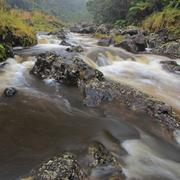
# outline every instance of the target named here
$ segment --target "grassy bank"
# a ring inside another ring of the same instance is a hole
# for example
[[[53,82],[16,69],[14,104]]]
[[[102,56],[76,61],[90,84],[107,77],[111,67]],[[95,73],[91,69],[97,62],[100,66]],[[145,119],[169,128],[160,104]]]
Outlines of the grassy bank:
[[[142,26],[143,28],[152,32],[159,30],[163,28],[169,29],[168,30],[169,32],[174,33],[180,37],[180,10],[178,9],[168,7],[163,10],[163,11],[154,13],[148,17],[142,22]]]
[[[36,44],[36,33],[39,31],[54,31],[61,27],[63,27],[63,23],[59,21],[56,17],[50,16],[38,11],[29,12],[17,9],[9,9],[4,7],[0,7],[0,61],[9,55],[7,53],[6,45],[8,45],[8,47],[21,46],[26,47],[24,46],[29,46],[35,44]]]

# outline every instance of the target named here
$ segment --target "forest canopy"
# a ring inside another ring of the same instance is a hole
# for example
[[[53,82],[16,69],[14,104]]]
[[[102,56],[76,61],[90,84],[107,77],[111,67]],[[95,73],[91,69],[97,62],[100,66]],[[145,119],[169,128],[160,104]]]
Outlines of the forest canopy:
[[[89,16],[88,12],[86,8],[86,0],[8,0],[6,1],[11,7],[16,8],[20,8],[26,10],[32,10],[37,9],[42,11],[51,15],[54,15],[60,17],[60,19],[65,20],[63,21],[78,22],[85,21],[89,20]]]

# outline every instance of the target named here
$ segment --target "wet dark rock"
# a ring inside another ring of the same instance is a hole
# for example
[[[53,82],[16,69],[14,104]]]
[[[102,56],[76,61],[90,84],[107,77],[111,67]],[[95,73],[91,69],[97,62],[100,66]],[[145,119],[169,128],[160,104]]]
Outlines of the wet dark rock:
[[[100,82],[97,80],[93,80],[89,82],[84,86],[84,104],[90,107],[94,107],[98,106],[102,103],[108,101],[118,100],[121,103],[126,105],[129,109],[138,111],[142,111],[153,117],[154,120],[158,121],[162,124],[161,125],[165,126],[169,129],[174,130],[180,127],[180,121],[176,119],[178,117],[175,117],[171,107],[164,103],[155,99],[153,99],[146,94],[143,93],[127,85],[123,85],[123,84],[106,81],[102,81]]]
[[[112,40],[111,38],[103,38],[99,40],[97,44],[100,46],[109,46],[111,44]]]
[[[76,33],[80,33],[81,31],[81,26],[76,26],[74,27],[70,27],[70,31]]]
[[[112,29],[111,25],[105,24],[103,24],[98,27],[97,28],[96,32],[98,33],[105,34],[109,34],[110,32],[111,27]]]
[[[59,43],[64,46],[71,46],[72,44],[66,40],[65,39],[61,41],[63,42]]]
[[[95,142],[91,144],[88,149],[88,154],[90,161],[89,166],[95,170],[103,168],[107,167],[106,168],[106,172],[104,172],[100,175],[98,176],[103,176],[107,178],[108,179],[113,176],[120,180],[121,180],[125,179],[125,175],[123,174],[122,167],[119,161],[108,151],[104,145],[98,142]]]
[[[4,68],[8,63],[4,62],[2,63],[0,63],[0,69]]]
[[[122,35],[122,29],[116,28],[114,28],[110,30],[110,34],[111,36]]]
[[[56,156],[49,160],[45,162],[37,168],[33,170],[31,174],[32,180],[84,180],[86,176],[83,170],[76,159],[75,155],[74,155],[70,153],[64,153],[64,154],[57,156]]]
[[[31,71],[31,73],[43,79],[48,78],[54,78],[58,82],[63,83],[74,86],[77,86],[79,81],[84,80],[82,81],[86,81],[93,78],[98,78],[100,81],[103,77],[103,74],[99,71],[92,68],[86,64],[83,60],[79,58],[75,58],[71,60],[67,60],[66,58],[63,58],[54,54],[43,54],[37,57],[37,61]]]
[[[94,26],[87,26],[89,27],[85,27],[80,29],[80,33],[89,34],[95,33],[96,29]]]
[[[103,74],[99,71],[90,67],[83,60],[79,58],[75,58],[68,60],[64,58],[51,54],[43,54],[37,58],[37,61],[31,71],[31,73],[43,79],[48,78],[54,78],[57,82],[67,84],[73,86],[78,87],[82,93],[84,105],[91,107],[96,107],[105,102],[116,100],[124,105],[128,108],[132,110],[139,111],[143,112],[150,116],[154,120],[160,122],[161,125],[172,131],[180,127],[180,121],[173,111],[171,107],[166,104],[162,102],[152,98],[146,94],[139,91],[135,89],[130,86],[119,83],[104,80]]]
[[[104,165],[115,164],[117,161],[116,160],[111,154],[105,147],[103,144],[96,142],[95,142],[89,146],[88,153],[92,161],[90,165],[91,167],[95,167]]]
[[[48,33],[48,35],[53,35],[57,37],[59,39],[64,40],[65,39],[67,34],[64,29],[60,29],[60,30],[53,32]]]
[[[130,37],[126,38],[119,43],[117,43],[116,42],[115,47],[120,47],[130,52],[135,53],[145,51],[146,47],[147,47],[146,38],[143,34],[138,34],[134,35]]]
[[[147,47],[146,38],[143,34],[139,33],[139,34],[132,36],[132,39],[136,46],[137,46],[137,50],[138,52],[145,51],[146,47]]]
[[[167,71],[175,73],[180,73],[180,65],[175,61],[162,61],[160,62],[162,65],[163,69],[165,69]]]
[[[17,92],[17,90],[15,88],[11,87],[10,88],[6,88],[4,91],[4,95],[7,97],[13,97]]]
[[[153,53],[159,54],[161,55],[165,55],[172,58],[180,58],[180,41],[176,42],[174,41],[172,42],[166,43],[161,45],[154,49],[153,48]]]
[[[120,43],[116,43],[114,46],[116,47],[120,47],[128,51],[128,52],[137,53],[138,49],[133,40],[131,39],[126,39],[124,41],[123,39]]]
[[[121,35],[125,35],[128,34],[132,36],[133,35],[135,35],[139,33],[139,29],[130,29],[122,31]]]
[[[84,50],[82,46],[78,45],[79,46],[72,46],[66,49],[66,51],[71,52],[75,52],[80,53],[84,51]]]

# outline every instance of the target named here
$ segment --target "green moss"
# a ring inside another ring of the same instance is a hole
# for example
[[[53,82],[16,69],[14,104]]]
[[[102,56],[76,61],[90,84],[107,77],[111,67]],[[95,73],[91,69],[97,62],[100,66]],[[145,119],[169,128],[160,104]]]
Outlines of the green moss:
[[[115,43],[116,44],[117,44],[121,43],[124,38],[122,35],[114,35],[112,38]]]
[[[0,61],[1,63],[4,59],[5,61],[6,55],[6,54],[4,46],[1,44],[0,45]]]
[[[148,17],[147,19],[143,21],[142,25],[144,29],[152,31],[154,31],[158,30],[162,28],[167,28],[169,32],[171,32],[177,34],[179,37],[180,35],[180,10],[178,9],[167,7],[169,8],[165,8],[162,12],[157,12]]]
[[[107,38],[111,38],[116,44],[121,42],[124,38],[122,35],[112,35],[97,33],[96,34],[95,32],[94,37],[98,39]]]

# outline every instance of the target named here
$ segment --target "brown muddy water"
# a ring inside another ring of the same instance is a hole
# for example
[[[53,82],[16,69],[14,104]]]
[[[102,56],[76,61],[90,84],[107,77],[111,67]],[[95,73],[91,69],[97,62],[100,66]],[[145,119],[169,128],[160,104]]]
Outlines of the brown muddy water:
[[[16,87],[18,91],[17,95],[11,98],[0,97],[0,180],[15,180],[29,173],[29,171],[43,161],[64,151],[68,151],[76,153],[82,164],[86,164],[84,155],[89,144],[94,141],[100,142],[121,161],[124,166],[124,171],[128,179],[140,179],[147,180],[161,179],[176,180],[180,179],[180,148],[178,144],[170,141],[167,132],[163,130],[159,124],[154,122],[144,114],[136,113],[129,110],[115,102],[104,104],[98,108],[88,108],[83,105],[81,96],[77,89],[57,84],[53,79],[49,79],[42,81],[29,74],[29,71],[32,67],[36,59],[32,55],[47,51],[53,51],[66,53],[63,46],[58,45],[59,41],[53,37],[42,35],[38,36],[39,43],[37,46],[21,51],[27,57],[19,57],[17,56],[13,59],[8,59],[7,64],[4,68],[0,69],[0,94],[2,94],[5,87]],[[178,112],[180,108],[180,82],[179,75],[175,74],[171,74],[163,70],[159,63],[162,60],[167,60],[167,58],[153,55],[133,55],[123,50],[112,47],[106,48],[96,46],[96,40],[89,37],[75,34],[69,34],[69,38],[73,43],[81,45],[87,49],[82,55],[83,59],[92,66],[96,67],[105,74],[106,78],[117,81],[129,84],[173,106]],[[105,179],[106,173],[104,170],[92,173],[98,179]],[[176,132],[178,141],[180,136],[180,132]]]

